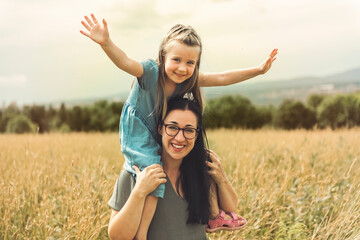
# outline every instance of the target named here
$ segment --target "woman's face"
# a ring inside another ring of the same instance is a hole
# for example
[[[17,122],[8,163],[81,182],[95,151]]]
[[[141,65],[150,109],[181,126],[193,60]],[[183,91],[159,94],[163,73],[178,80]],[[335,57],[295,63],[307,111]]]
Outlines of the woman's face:
[[[186,156],[187,156],[194,146],[196,138],[190,139],[185,138],[183,132],[185,130],[180,130],[177,135],[173,137],[168,135],[165,131],[165,127],[164,125],[159,128],[159,132],[162,137],[162,156],[163,160],[175,160],[180,161]],[[178,110],[172,110],[167,116],[164,121],[164,124],[171,124],[172,126],[176,126],[180,128],[188,128],[197,129],[197,117],[192,111],[188,110],[182,110],[176,109]]]

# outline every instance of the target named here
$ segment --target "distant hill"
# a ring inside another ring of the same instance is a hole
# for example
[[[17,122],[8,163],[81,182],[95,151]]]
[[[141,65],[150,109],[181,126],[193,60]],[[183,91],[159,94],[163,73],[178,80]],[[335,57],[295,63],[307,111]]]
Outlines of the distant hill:
[[[283,80],[255,83],[251,81],[238,84],[233,86],[204,88],[204,92],[207,99],[219,97],[228,94],[240,94],[249,98],[254,104],[263,105],[272,104],[276,106],[286,98],[290,98],[305,101],[309,95],[316,93],[330,94],[355,92],[360,90],[360,67],[348,71],[323,77],[318,77],[310,76],[291,79],[287,80]],[[127,92],[121,92],[117,94],[107,96],[82,99],[76,99],[69,101],[65,101],[65,105],[89,105],[99,100],[118,101],[125,101],[129,93]],[[60,102],[52,102],[52,106],[58,106]]]

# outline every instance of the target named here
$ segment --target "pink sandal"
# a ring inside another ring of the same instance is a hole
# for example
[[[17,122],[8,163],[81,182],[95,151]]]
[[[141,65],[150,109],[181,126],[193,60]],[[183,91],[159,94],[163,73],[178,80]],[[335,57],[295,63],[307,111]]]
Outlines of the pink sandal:
[[[206,229],[206,232],[211,233],[220,230],[226,230],[230,231],[240,229],[244,227],[247,223],[247,220],[233,212],[230,212],[232,219],[228,220],[225,219],[225,212],[221,209],[220,212],[216,218],[215,219],[211,219],[209,220],[208,225]]]

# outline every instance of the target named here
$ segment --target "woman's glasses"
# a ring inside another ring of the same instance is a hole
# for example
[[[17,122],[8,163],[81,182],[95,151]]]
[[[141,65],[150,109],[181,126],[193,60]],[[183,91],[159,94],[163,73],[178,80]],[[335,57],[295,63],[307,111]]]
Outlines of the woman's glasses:
[[[183,135],[184,137],[189,140],[193,139],[197,136],[200,129],[193,128],[189,127],[181,128],[173,124],[163,124],[164,127],[165,125],[165,131],[168,136],[174,137],[178,134],[181,129],[183,133]]]

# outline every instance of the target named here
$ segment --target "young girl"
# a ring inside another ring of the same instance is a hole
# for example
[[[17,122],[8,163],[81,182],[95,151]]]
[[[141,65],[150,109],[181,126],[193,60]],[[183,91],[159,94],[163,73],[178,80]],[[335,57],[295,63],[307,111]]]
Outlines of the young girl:
[[[97,21],[93,13],[91,19],[85,15],[85,21],[80,22],[89,32],[79,31],[84,35],[98,43],[117,67],[137,78],[122,111],[120,121],[120,129],[121,149],[125,158],[124,169],[136,175],[133,166],[137,166],[141,170],[152,164],[161,164],[160,157],[160,147],[156,141],[157,131],[157,119],[163,117],[167,108],[167,100],[173,97],[189,94],[202,106],[202,100],[199,86],[223,86],[233,84],[265,73],[270,69],[272,62],[276,59],[277,49],[273,50],[267,60],[258,67],[241,70],[234,70],[221,73],[214,73],[200,74],[199,69],[202,50],[201,40],[195,31],[190,26],[175,25],[164,38],[161,44],[157,61],[149,60],[142,61],[141,63],[130,58],[119,48],[114,44],[110,38],[106,21],[103,18],[102,25]],[[146,200],[139,228],[136,238],[141,239],[146,239],[147,230],[155,211],[158,197],[163,197],[165,184],[161,184]],[[173,144],[172,148],[180,152],[183,146]],[[217,217],[225,217],[222,213]],[[216,214],[210,217],[217,218]]]

